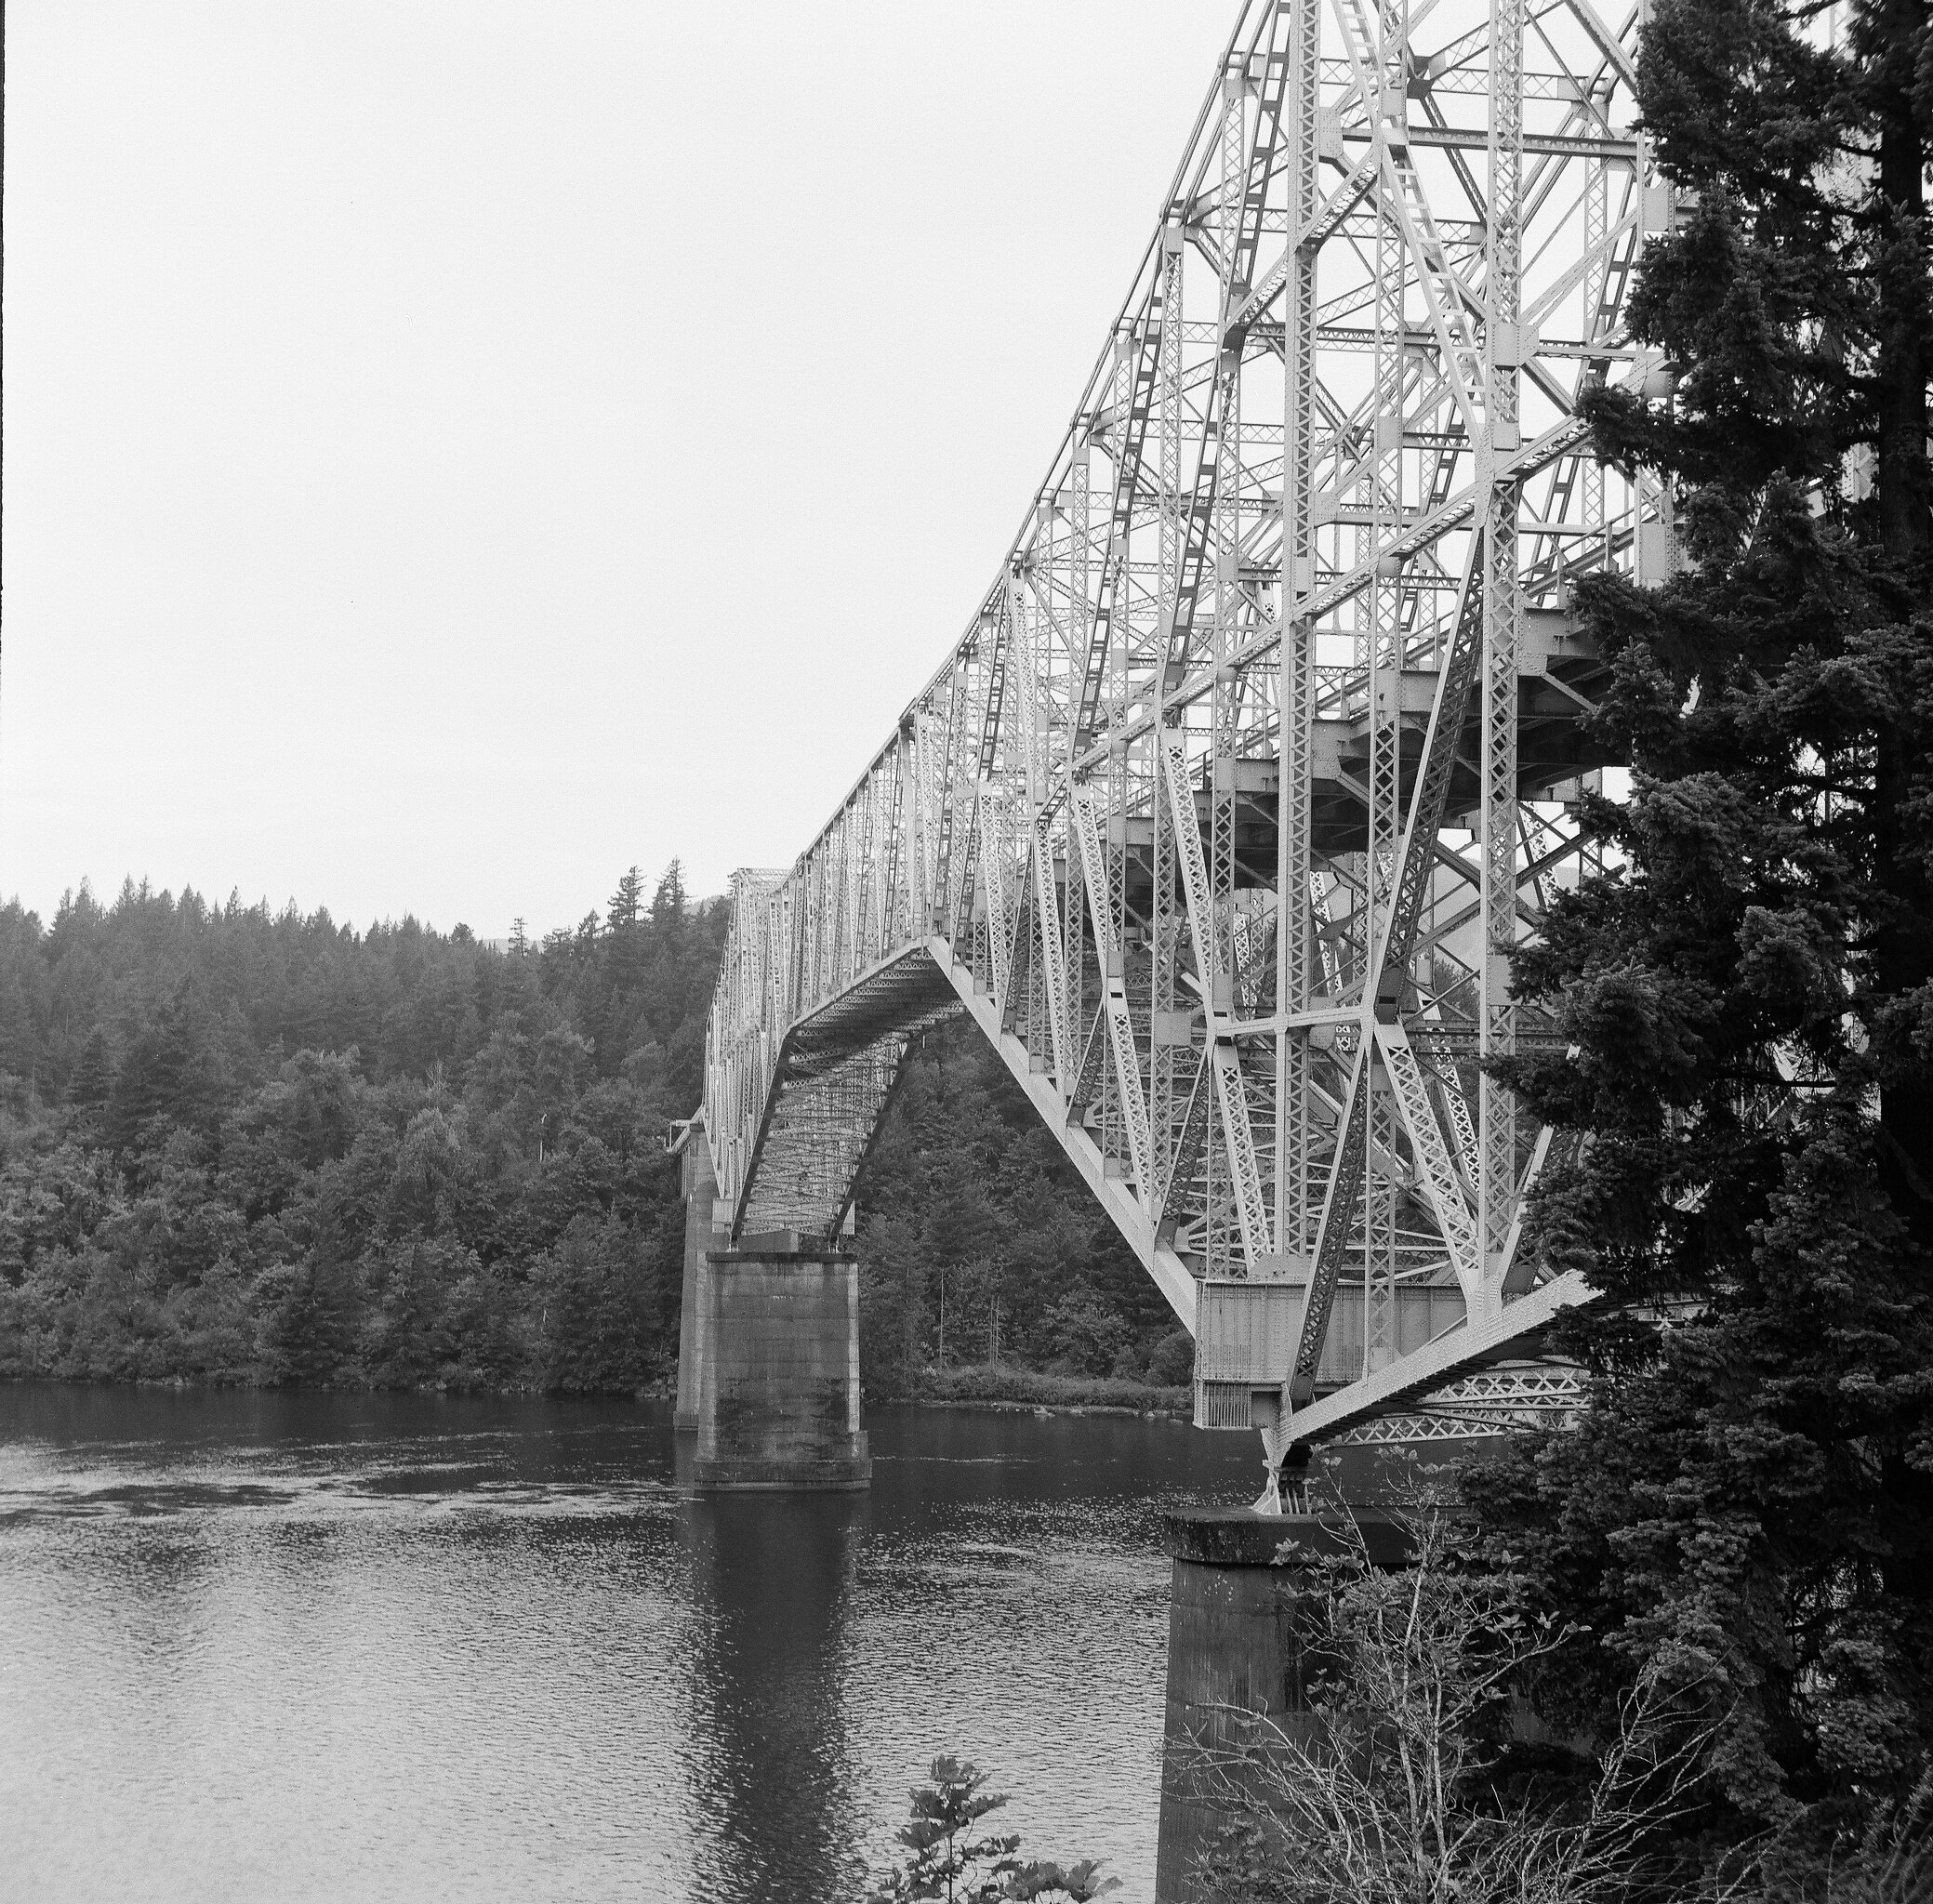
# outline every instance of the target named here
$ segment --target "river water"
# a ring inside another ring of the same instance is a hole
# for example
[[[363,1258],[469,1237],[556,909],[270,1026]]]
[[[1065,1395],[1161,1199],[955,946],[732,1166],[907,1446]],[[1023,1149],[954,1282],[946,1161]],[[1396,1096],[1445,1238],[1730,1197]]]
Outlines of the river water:
[[[1251,1436],[1203,1435],[1167,1421],[891,1408],[869,1413],[876,1477],[870,1496],[697,1500],[679,1488],[668,1406],[653,1404],[0,1385],[0,1894],[28,1899],[662,1899],[720,1904],[842,1904],[862,1895],[927,1761],[948,1750],[994,1769],[1028,1856],[1106,1858],[1129,1904],[1151,1896],[1168,1601],[1158,1511],[1179,1500],[1242,1500],[1260,1477]]]

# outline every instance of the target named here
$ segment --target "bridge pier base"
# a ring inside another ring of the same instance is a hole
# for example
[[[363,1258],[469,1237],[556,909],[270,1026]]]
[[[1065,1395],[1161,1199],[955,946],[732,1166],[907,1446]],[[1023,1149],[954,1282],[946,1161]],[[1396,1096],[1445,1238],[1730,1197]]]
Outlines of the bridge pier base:
[[[1247,1509],[1194,1508],[1167,1515],[1168,1546],[1173,1561],[1155,1904],[1211,1904],[1211,1894],[1198,1879],[1197,1865],[1227,1822],[1266,1806],[1265,1786],[1241,1752],[1256,1741],[1258,1721],[1296,1739],[1313,1726],[1307,1697],[1308,1631],[1306,1606],[1316,1562],[1346,1550],[1351,1536],[1333,1517],[1258,1514]],[[1399,1532],[1377,1515],[1357,1517],[1372,1563],[1390,1566],[1402,1558]]]
[[[688,1276],[680,1381],[681,1404],[689,1386],[696,1440],[691,1479],[697,1491],[862,1490],[869,1487],[871,1465],[860,1414],[857,1263],[831,1250],[751,1248],[702,1250]]]

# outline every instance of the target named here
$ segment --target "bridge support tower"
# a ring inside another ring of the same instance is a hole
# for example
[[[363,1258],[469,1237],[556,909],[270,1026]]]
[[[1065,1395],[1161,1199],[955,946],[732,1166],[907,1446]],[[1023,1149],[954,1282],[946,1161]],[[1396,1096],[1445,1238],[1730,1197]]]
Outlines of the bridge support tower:
[[[1167,1517],[1168,1546],[1173,1562],[1155,1904],[1212,1904],[1196,1876],[1198,1862],[1230,1818],[1266,1805],[1265,1788],[1243,1751],[1266,1739],[1271,1729],[1293,1739],[1312,1725],[1307,1699],[1310,1570],[1317,1561],[1352,1546],[1357,1533],[1329,1518],[1207,1507],[1182,1510]],[[1374,1514],[1362,1514],[1356,1525],[1373,1565],[1393,1565],[1402,1558],[1399,1530]]]
[[[861,1420],[858,1337],[858,1265],[852,1255],[787,1236],[742,1239],[739,1248],[703,1250],[687,1277],[680,1372],[681,1406],[689,1395],[691,1424],[696,1436],[690,1471],[698,1491],[860,1491],[870,1486],[871,1462]]]

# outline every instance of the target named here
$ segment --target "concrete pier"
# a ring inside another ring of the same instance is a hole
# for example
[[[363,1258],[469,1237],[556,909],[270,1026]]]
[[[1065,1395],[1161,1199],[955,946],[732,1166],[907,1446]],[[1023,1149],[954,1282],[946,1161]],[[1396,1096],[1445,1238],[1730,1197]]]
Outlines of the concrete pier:
[[[681,1177],[686,1214],[677,1396],[674,1407],[674,1430],[690,1431],[697,1428],[695,1328],[697,1316],[696,1287],[699,1263],[712,1246],[716,1181],[708,1134],[701,1120],[690,1128],[681,1155]]]
[[[1259,1515],[1251,1511],[1198,1507],[1166,1516],[1172,1573],[1156,1904],[1211,1904],[1194,1878],[1195,1865],[1226,1823],[1262,1795],[1259,1782],[1238,1761],[1261,1717],[1291,1735],[1315,1722],[1307,1714],[1309,1568],[1320,1558],[1345,1551],[1352,1537],[1334,1520],[1304,1515]],[[1380,1517],[1364,1514],[1357,1520],[1374,1565],[1396,1565],[1402,1557],[1399,1532]]]
[[[752,1247],[705,1250],[689,1271],[681,1350],[680,1405],[689,1392],[696,1442],[691,1473],[700,1492],[756,1490],[861,1490],[869,1487],[871,1465],[860,1414],[857,1263],[854,1258],[825,1247]]]

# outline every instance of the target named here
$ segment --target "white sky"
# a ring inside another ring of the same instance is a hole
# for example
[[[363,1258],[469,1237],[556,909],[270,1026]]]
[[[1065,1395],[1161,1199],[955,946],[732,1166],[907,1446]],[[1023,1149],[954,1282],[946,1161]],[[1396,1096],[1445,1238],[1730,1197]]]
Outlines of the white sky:
[[[522,913],[534,932],[602,906],[624,866],[684,858],[694,891],[719,891],[734,865],[786,864],[806,844],[966,622],[1040,479],[1139,256],[1236,10],[1230,0],[15,0],[7,8],[4,685],[0,685],[0,888],[44,913],[86,875],[109,897],[124,877],[329,909],[359,924],[406,913],[497,936]]]

